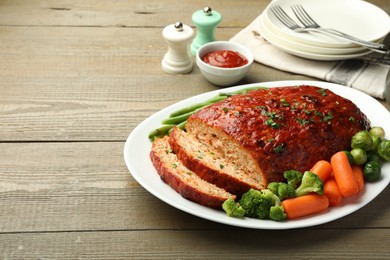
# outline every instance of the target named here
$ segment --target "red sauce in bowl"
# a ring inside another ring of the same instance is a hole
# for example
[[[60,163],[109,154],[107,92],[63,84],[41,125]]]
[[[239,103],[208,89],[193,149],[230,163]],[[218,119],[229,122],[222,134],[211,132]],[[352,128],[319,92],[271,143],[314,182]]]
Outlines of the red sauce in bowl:
[[[248,59],[246,59],[243,55],[236,51],[226,50],[217,50],[219,51],[214,51],[207,54],[202,58],[203,61],[208,64],[214,66],[224,68],[233,68],[242,66],[247,64],[248,63]]]

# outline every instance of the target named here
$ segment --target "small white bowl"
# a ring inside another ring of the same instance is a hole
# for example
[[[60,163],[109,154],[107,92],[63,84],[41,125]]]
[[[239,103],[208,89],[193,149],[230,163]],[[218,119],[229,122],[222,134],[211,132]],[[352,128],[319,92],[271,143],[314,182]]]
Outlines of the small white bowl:
[[[233,42],[225,41],[215,41],[206,44],[202,46],[197,50],[196,55],[196,63],[200,70],[202,74],[207,80],[213,84],[220,86],[230,86],[244,78],[249,70],[253,63],[253,55],[251,51],[245,47],[239,44]],[[224,68],[213,66],[204,62],[202,58],[207,54],[214,51],[218,51],[219,50],[227,50],[239,52],[242,55],[248,60],[248,63],[242,66],[233,68]]]

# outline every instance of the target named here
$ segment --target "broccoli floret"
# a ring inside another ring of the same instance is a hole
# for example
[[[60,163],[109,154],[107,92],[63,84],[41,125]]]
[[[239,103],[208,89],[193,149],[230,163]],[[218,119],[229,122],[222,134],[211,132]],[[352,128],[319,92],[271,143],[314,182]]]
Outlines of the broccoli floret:
[[[296,196],[301,196],[306,195],[313,192],[322,195],[323,193],[323,183],[319,176],[312,172],[308,171],[306,171],[303,175],[301,183],[301,185],[295,190]]]
[[[281,201],[279,197],[269,189],[264,189],[260,191],[266,196],[268,196],[272,198],[272,202],[274,206],[275,205],[279,206],[281,203]]]
[[[274,205],[276,206],[271,206],[270,211],[270,212],[269,216],[271,220],[278,221],[282,221],[286,219],[286,212],[285,214],[283,206],[279,205]]]
[[[282,200],[294,197],[296,196],[294,188],[288,184],[284,183],[280,183],[278,187],[278,192],[277,196]]]
[[[250,189],[250,190],[242,195],[239,201],[239,203],[245,211],[246,212],[245,215],[251,217],[256,217],[256,210],[257,206],[260,202],[261,195],[260,191],[252,189]]]
[[[269,217],[271,220],[278,221],[282,221],[286,219],[286,214],[285,214],[283,206],[281,205],[281,201],[279,197],[275,195],[272,191],[268,189],[265,189],[261,192],[265,195],[270,196],[273,200],[273,206],[270,207],[269,213]]]
[[[279,182],[270,182],[267,187],[272,193],[276,195],[278,194],[278,190]]]
[[[295,189],[298,187],[302,180],[303,175],[301,172],[294,170],[288,170],[290,171],[285,171],[283,175],[285,179],[286,179],[288,184],[294,189]]]
[[[283,200],[289,198],[295,197],[295,189],[290,185],[286,183],[280,182],[270,182],[267,188],[273,193],[277,196],[278,196],[280,200]]]
[[[222,205],[223,210],[227,213],[228,216],[232,217],[236,217],[240,218],[244,217],[245,213],[245,211],[239,203],[235,202],[236,201],[232,198],[230,198],[225,201],[224,202]]]
[[[252,189],[245,193],[244,193],[239,201],[240,204],[245,211],[245,216],[251,217],[255,217],[261,219],[283,220],[283,216],[284,210],[281,204],[279,197],[275,195],[272,191],[268,189],[264,189],[260,191]],[[272,213],[270,212],[272,208]]]
[[[243,194],[238,203],[232,198],[227,199],[223,204],[222,207],[228,216],[241,218],[245,216],[250,217],[262,219],[269,219],[277,221],[281,221],[285,219],[286,215],[282,206],[279,197],[274,194],[271,190],[267,189],[260,190],[250,189],[249,191]]]
[[[251,217],[259,218],[260,219],[264,219],[268,218],[269,214],[270,207],[273,205],[274,201],[273,197],[263,193],[263,192],[258,190],[250,189],[249,191],[243,194],[239,201],[239,203],[245,211],[246,212],[246,216]]]

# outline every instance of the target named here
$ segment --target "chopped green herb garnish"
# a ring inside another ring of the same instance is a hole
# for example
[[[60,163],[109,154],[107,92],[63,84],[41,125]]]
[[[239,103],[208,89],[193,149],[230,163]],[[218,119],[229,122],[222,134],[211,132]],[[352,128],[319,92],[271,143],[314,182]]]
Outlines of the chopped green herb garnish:
[[[296,118],[296,119],[302,127],[302,125],[305,125],[311,123],[311,121],[306,119],[300,118]]]
[[[289,102],[284,99],[280,99],[281,105],[285,107],[286,107],[290,106]]]
[[[255,106],[256,109],[265,110],[266,110],[266,107],[264,106]]]
[[[279,115],[275,112],[268,112],[263,110],[262,113],[264,115],[268,117],[269,118],[274,119],[281,118],[283,117]]]
[[[326,96],[329,94],[326,93],[326,89],[320,89],[316,91],[321,94],[322,96]]]
[[[203,159],[204,157],[204,153],[200,150],[198,150],[199,155],[196,157],[199,159]]]
[[[327,122],[332,119],[333,119],[333,115],[330,113],[329,113],[323,117],[323,121],[326,122]]]
[[[322,116],[322,113],[316,110],[314,110],[314,114],[317,116]]]
[[[281,145],[280,145],[274,148],[274,152],[277,153],[282,153],[285,149],[283,144]]]
[[[275,129],[279,129],[280,128],[280,124],[276,123],[272,118],[268,118],[266,121],[266,125],[267,125]]]

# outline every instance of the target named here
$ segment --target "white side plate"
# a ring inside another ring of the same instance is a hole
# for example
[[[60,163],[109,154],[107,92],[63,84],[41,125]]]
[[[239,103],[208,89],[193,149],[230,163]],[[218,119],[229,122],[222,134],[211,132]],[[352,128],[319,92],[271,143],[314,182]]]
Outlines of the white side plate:
[[[258,23],[258,29],[260,34],[269,42],[276,47],[286,52],[296,56],[304,58],[313,60],[330,61],[343,60],[355,58],[363,56],[368,54],[372,51],[362,48],[363,49],[349,48],[329,48],[303,44],[303,43],[291,41],[286,38],[280,37],[270,31],[261,17]]]
[[[388,14],[377,6],[367,2],[359,0],[276,0],[268,6],[277,5],[281,6],[288,15],[296,21],[298,21],[290,7],[295,4],[301,4],[312,18],[323,27],[332,28],[343,32],[367,41],[377,41],[385,37],[390,30],[390,18]],[[269,8],[264,12],[267,18],[272,24],[272,29],[285,37],[295,41],[317,46],[330,47],[352,47],[356,45],[343,40],[317,33],[297,33],[292,31],[276,20]]]

